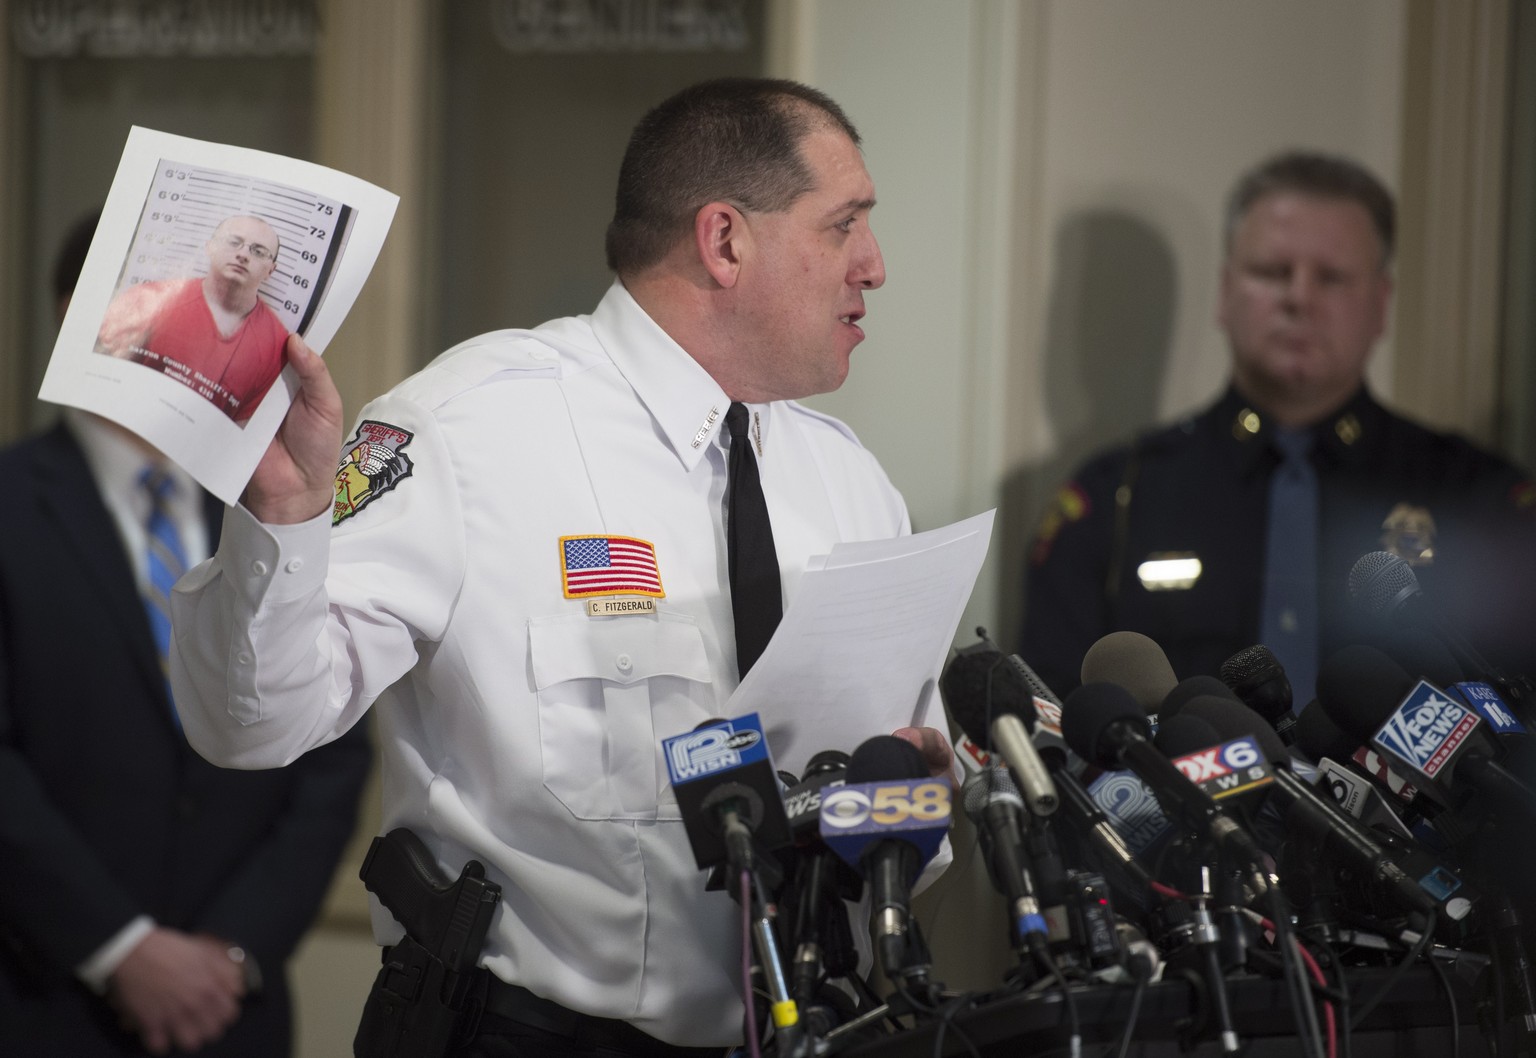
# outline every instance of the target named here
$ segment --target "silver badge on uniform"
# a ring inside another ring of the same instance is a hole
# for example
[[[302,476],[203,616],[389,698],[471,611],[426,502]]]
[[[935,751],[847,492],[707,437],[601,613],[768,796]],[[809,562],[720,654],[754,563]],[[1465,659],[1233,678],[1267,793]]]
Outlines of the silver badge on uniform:
[[[1381,547],[1385,550],[1400,557],[1411,566],[1420,567],[1431,565],[1433,561],[1436,529],[1433,517],[1427,508],[1399,503],[1392,510],[1382,524]]]

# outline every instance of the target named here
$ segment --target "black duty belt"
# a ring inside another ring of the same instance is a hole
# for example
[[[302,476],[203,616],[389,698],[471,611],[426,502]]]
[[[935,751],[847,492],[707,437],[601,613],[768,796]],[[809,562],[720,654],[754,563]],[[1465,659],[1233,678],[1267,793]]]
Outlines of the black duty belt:
[[[487,973],[484,1006],[479,1028],[481,1034],[496,1034],[498,1021],[514,1023],[568,1039],[576,1045],[606,1047],[644,1058],[719,1058],[727,1049],[723,1047],[696,1048],[671,1045],[658,1040],[626,1022],[579,1013],[547,999],[537,996],[523,987],[503,982]]]

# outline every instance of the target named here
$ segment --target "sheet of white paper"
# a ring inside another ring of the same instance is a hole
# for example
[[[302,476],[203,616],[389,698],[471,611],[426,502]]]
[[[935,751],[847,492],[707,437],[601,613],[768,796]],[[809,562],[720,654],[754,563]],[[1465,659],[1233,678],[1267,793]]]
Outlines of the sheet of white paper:
[[[987,552],[995,511],[989,511],[946,527],[895,539],[836,545],[828,556],[813,556],[770,643],[725,707],[726,717],[758,712],[777,767],[800,775],[812,754],[829,748],[851,752],[867,738],[912,725],[944,726],[930,709],[936,698],[936,680]]]
[[[322,352],[351,308],[376,259],[394,215],[398,197],[357,178],[318,165],[255,150],[200,141],[135,127],[131,132],[42,384],[40,398],[97,413],[135,432],[180,464],[210,491],[228,503],[235,503],[282,420],[298,384],[287,367],[243,425],[233,420],[229,394],[215,380],[111,354],[97,342],[109,306],[118,294],[145,282],[199,278],[209,272],[205,244],[226,218],[251,215],[267,220],[280,239],[276,266],[258,293],[288,330],[298,332],[315,351]]]

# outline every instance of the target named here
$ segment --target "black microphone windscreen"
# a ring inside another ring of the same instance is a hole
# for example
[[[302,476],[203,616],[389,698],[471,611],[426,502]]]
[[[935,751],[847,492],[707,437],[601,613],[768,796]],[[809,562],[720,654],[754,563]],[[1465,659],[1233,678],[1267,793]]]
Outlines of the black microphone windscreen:
[[[1223,740],[1216,730],[1202,718],[1188,713],[1181,713],[1167,720],[1160,718],[1158,731],[1153,740],[1155,746],[1166,756],[1172,759],[1217,745]]]
[[[1366,553],[1356,561],[1348,575],[1348,593],[1357,606],[1367,614],[1385,616],[1390,616],[1405,599],[1420,592],[1416,575],[1410,565],[1398,555],[1385,551]]]
[[[1223,662],[1220,671],[1220,678],[1226,686],[1236,691],[1241,688],[1263,682],[1283,673],[1283,668],[1271,650],[1263,644],[1257,644],[1242,649]]]
[[[1206,697],[1191,701],[1186,706],[1184,714],[1204,721],[1217,731],[1219,742],[1240,738],[1251,738],[1255,740],[1264,756],[1274,766],[1289,766],[1289,754],[1279,736],[1262,716],[1239,701],[1217,697]]]
[[[1221,679],[1243,703],[1263,717],[1272,726],[1292,723],[1293,697],[1292,687],[1281,663],[1266,646],[1259,644],[1243,649],[1224,662],[1221,671]]]
[[[812,756],[808,761],[802,781],[807,781],[827,773],[846,770],[850,760],[849,754],[840,750],[833,749],[820,751]]]
[[[1138,701],[1146,714],[1155,712],[1178,681],[1161,647],[1151,638],[1133,631],[1117,631],[1104,636],[1091,646],[1083,659],[1081,677],[1083,683],[1104,682],[1116,684],[1125,689]]]
[[[1210,695],[1238,700],[1229,686],[1221,680],[1207,675],[1195,675],[1180,681],[1166,696],[1157,712],[1160,725],[1170,718],[1177,715],[1186,703],[1197,696]]]
[[[1320,701],[1313,699],[1299,712],[1296,730],[1296,745],[1314,764],[1326,757],[1337,762],[1347,761],[1362,744],[1360,739],[1342,730],[1329,716]]]
[[[848,784],[908,779],[920,779],[929,777],[929,769],[921,751],[909,742],[893,735],[879,735],[868,739],[854,750],[847,767],[847,780]]]
[[[1341,649],[1326,659],[1320,668],[1317,684],[1318,698],[1335,724],[1347,733],[1356,736],[1361,744],[1366,744],[1411,688],[1414,682],[1399,665],[1378,649],[1363,645],[1353,645]]]
[[[1426,630],[1416,629],[1403,629],[1374,641],[1386,654],[1412,676],[1425,679],[1441,687],[1448,687],[1467,678],[1462,669],[1440,638]]]
[[[1068,695],[1062,710],[1062,733],[1069,746],[1080,756],[1107,768],[1117,768],[1119,764],[1113,745],[1102,737],[1109,725],[1118,720],[1127,721],[1137,726],[1145,736],[1150,731],[1145,709],[1126,689],[1116,684],[1103,682],[1090,682],[1080,686]]]
[[[958,651],[941,676],[940,685],[941,694],[950,716],[970,740],[985,749],[992,750],[990,729],[992,721],[1004,714],[1018,715],[1028,729],[1033,728],[1034,718],[1030,695],[1020,671],[998,650],[985,641]]]

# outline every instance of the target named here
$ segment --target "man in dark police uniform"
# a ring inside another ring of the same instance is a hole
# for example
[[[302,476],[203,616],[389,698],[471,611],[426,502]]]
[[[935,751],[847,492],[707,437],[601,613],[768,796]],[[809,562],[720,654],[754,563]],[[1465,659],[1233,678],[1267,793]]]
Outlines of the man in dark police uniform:
[[[1507,674],[1534,673],[1531,614],[1536,565],[1536,495],[1527,474],[1461,438],[1428,430],[1393,413],[1374,400],[1364,382],[1366,363],[1387,322],[1392,289],[1394,202],[1379,180],[1353,161],[1294,152],[1270,159],[1239,180],[1228,205],[1218,316],[1233,353],[1231,383],[1212,407],[1090,460],[1056,496],[1041,521],[1028,561],[1022,655],[1062,693],[1078,684],[1083,653],[1101,636],[1121,628],[1145,633],[1162,645],[1177,676],[1218,673],[1223,662],[1246,646],[1263,642],[1275,652],[1295,685],[1294,708],[1311,699],[1317,666],[1334,650],[1354,642],[1388,646],[1387,625],[1351,604],[1348,574],[1361,555],[1386,549],[1411,564],[1429,604]]]

